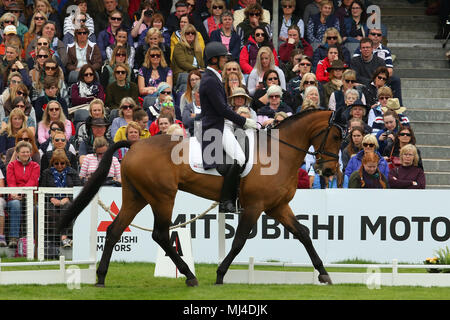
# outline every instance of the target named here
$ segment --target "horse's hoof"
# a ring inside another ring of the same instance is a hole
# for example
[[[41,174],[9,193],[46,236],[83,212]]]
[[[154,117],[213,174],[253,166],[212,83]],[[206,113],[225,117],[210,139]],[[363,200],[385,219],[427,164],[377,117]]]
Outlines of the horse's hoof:
[[[104,283],[97,283],[96,282],[95,287],[101,288],[105,288],[105,287]]]
[[[192,278],[194,279],[187,279],[186,281],[186,285],[189,287],[194,287],[198,286],[198,282],[197,278]]]
[[[223,285],[223,281],[217,281],[216,280],[215,285],[219,286]]]
[[[328,274],[321,274],[323,275],[319,275],[318,278],[320,283],[324,283],[330,285],[332,285],[332,283],[331,279]]]

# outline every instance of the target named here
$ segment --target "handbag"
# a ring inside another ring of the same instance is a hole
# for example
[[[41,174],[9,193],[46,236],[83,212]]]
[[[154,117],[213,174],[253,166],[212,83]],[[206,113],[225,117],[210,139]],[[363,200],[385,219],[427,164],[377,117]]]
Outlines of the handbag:
[[[393,156],[393,154],[394,146],[391,151],[391,152],[388,163],[389,167],[390,170],[401,166],[401,161],[400,157],[396,156]]]

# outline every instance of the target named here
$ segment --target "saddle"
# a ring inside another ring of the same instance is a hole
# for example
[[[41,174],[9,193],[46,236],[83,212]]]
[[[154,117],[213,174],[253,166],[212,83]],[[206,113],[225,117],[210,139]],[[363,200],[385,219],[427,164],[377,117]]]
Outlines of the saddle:
[[[201,142],[195,137],[191,137],[189,141],[189,163],[192,170],[197,173],[221,176],[225,175],[234,161],[224,152],[223,153],[224,164],[218,165],[217,169],[209,169],[207,170],[203,169],[203,164]],[[241,170],[241,178],[246,176],[251,170],[253,165],[254,153],[255,134],[254,130],[239,131],[246,133],[236,135],[236,139],[244,152],[245,156],[245,163]]]

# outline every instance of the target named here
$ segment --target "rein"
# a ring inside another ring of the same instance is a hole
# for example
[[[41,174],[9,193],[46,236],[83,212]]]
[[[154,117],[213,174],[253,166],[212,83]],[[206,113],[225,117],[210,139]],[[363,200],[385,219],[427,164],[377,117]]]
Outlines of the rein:
[[[339,159],[339,155],[324,150],[326,141],[330,131],[331,127],[335,126],[339,128],[342,133],[342,128],[334,122],[334,112],[330,117],[328,127],[322,130],[317,134],[311,138],[311,140],[321,135],[325,132],[325,135],[318,150],[313,152],[298,147],[290,143],[280,139],[272,136],[269,131],[266,132],[268,136],[298,151],[303,152],[310,155],[315,156],[319,155],[319,159],[317,159],[317,163],[326,163],[324,162],[335,161],[333,160],[322,160],[320,156],[325,155],[331,157],[335,159]]]

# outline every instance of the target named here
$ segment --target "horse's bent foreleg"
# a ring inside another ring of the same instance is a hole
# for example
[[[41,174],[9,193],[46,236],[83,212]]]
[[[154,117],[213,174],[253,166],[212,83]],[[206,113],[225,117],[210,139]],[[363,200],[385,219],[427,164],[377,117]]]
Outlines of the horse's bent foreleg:
[[[163,201],[164,205],[157,206],[153,205],[152,206],[154,213],[155,220],[154,225],[154,229],[152,235],[153,240],[162,248],[171,259],[179,271],[186,276],[186,284],[189,286],[198,286],[198,280],[189,268],[189,267],[180,256],[174,247],[171,245],[169,235],[169,228],[170,224],[173,205],[170,205]]]
[[[229,267],[235,258],[239,253],[242,249],[245,244],[252,229],[259,217],[262,211],[251,211],[244,207],[244,211],[241,216],[232,245],[231,250],[222,262],[218,268],[216,272],[217,273],[216,284],[223,284],[223,279]]]
[[[316,251],[314,247],[307,228],[298,222],[296,218],[288,204],[269,210],[268,213],[269,215],[277,220],[286,228],[302,243],[306,250],[311,260],[314,267],[319,273],[319,282],[324,283],[332,284],[331,280],[328,274],[323,265],[323,263]]]

